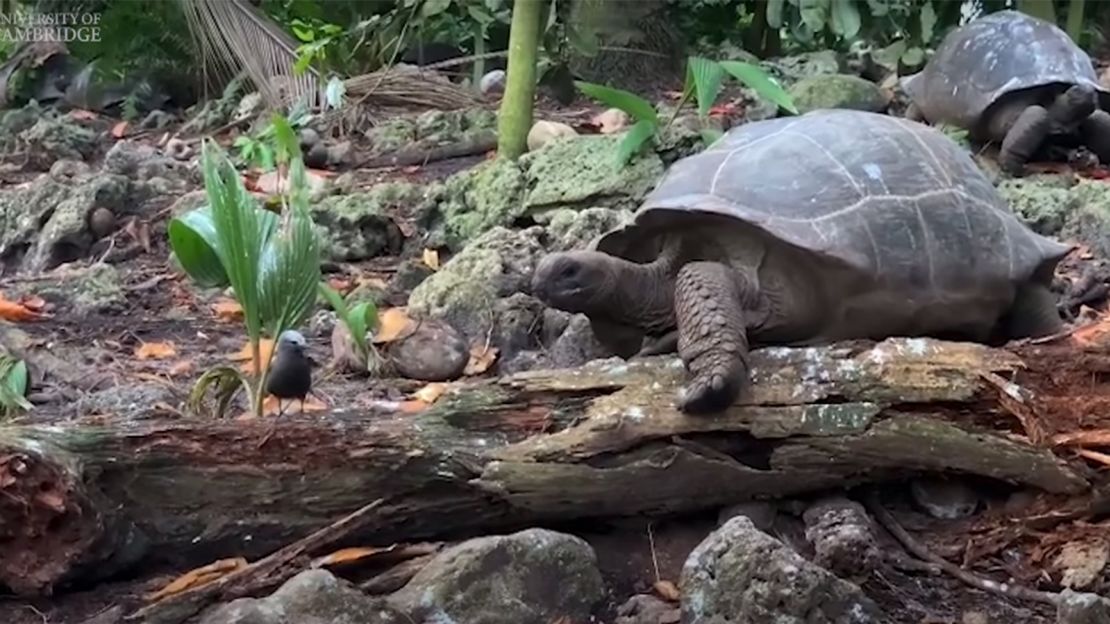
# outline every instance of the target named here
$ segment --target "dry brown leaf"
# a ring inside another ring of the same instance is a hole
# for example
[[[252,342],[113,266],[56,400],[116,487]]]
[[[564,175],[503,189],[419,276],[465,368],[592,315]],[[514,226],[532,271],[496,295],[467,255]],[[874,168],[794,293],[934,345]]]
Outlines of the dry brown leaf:
[[[438,251],[434,249],[426,248],[423,251],[422,257],[423,263],[434,271],[438,271],[440,267],[440,263]]]
[[[415,398],[428,404],[433,404],[442,396],[447,389],[448,384],[437,382],[435,383],[430,383],[413,394]]]
[[[167,374],[172,377],[185,375],[191,373],[195,368],[194,362],[190,360],[182,360],[173,365],[168,371]]]
[[[475,345],[470,350],[470,358],[464,370],[464,375],[477,375],[486,372],[493,364],[497,359],[499,351],[496,347],[491,347],[487,345]]]
[[[112,127],[111,131],[111,135],[115,138],[119,139],[125,136],[127,132],[129,125],[128,121],[120,121]]]
[[[6,320],[10,322],[19,322],[24,321],[39,320],[48,316],[28,307],[24,303],[15,302],[4,299],[0,295],[0,319]]]
[[[246,374],[257,375],[252,359],[252,351],[250,343],[248,341],[238,352],[230,355],[230,359],[241,362],[240,367]],[[273,340],[264,338],[259,343],[260,358],[263,364],[263,369],[267,368],[274,345]]]
[[[327,283],[331,288],[344,295],[350,291],[352,287],[352,282],[350,279],[345,277],[332,276],[327,279]]]
[[[211,307],[215,313],[218,320],[226,322],[236,321],[242,318],[243,311],[241,305],[236,301],[230,298],[222,298],[213,303]]]
[[[310,563],[310,567],[315,568],[326,566],[333,566],[354,563],[382,553],[391,551],[395,549],[397,545],[393,545],[384,548],[374,547],[353,547],[340,549],[329,554],[318,558],[314,560]]]
[[[189,589],[203,585],[233,572],[247,567],[248,563],[245,558],[239,557],[219,560],[201,567],[191,570],[178,577],[157,591],[147,595],[146,599],[150,602],[155,602],[163,598],[181,593]]]
[[[137,347],[134,352],[135,357],[140,360],[153,359],[163,359],[175,356],[177,352],[172,342],[144,342]]]
[[[1075,330],[1071,335],[1072,340],[1082,346],[1087,347],[1092,347],[1110,344],[1110,317],[1104,317],[1095,322]]]
[[[654,591],[664,600],[675,603],[679,602],[681,598],[681,594],[678,588],[673,582],[666,580],[659,580],[654,583],[653,586]]]
[[[305,400],[303,406],[303,412],[300,400],[296,399],[282,399],[281,403],[284,408],[284,414],[318,412],[327,410],[327,405],[322,402],[310,394]],[[278,397],[271,395],[267,395],[263,402],[263,416],[277,415],[280,411]]]
[[[91,111],[82,109],[77,109],[70,112],[69,115],[72,119],[77,120],[94,120],[98,118],[97,114]]]
[[[289,176],[279,176],[277,171],[273,171],[260,174],[254,182],[255,189],[268,195],[282,195],[288,193],[290,182]],[[310,194],[317,192],[327,183],[327,178],[321,170],[306,169],[305,178]]]
[[[421,412],[430,406],[430,404],[418,399],[414,399],[401,402],[398,405],[398,410],[404,413],[408,413],[409,414]]]
[[[402,307],[387,308],[380,313],[378,329],[372,340],[375,344],[392,342],[409,335],[415,326],[415,322],[407,315],[406,308]]]

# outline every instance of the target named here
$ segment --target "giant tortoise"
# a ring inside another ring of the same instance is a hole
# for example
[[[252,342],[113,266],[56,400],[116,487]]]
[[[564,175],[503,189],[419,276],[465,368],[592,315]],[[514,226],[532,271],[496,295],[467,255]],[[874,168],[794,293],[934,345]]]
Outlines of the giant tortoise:
[[[541,259],[532,279],[532,293],[552,308],[588,315],[596,337],[623,357],[677,348],[689,376],[677,404],[688,414],[716,412],[736,402],[748,382],[748,345],[812,345],[840,340],[916,336],[991,342],[1053,333],[1062,327],[1050,288],[1056,264],[1071,247],[1038,235],[1021,223],[965,150],[931,126],[871,112],[825,109],[798,116],[748,123],[733,129],[706,151],[675,162],[630,221],[600,236],[586,249],[548,254]]]
[[[1000,143],[999,164],[1006,173],[1021,175],[1025,164],[1052,135],[1085,144],[1104,164],[1110,164],[1110,114],[1103,110],[1110,102],[1110,93],[1100,85],[1090,58],[1056,25],[1018,11],[1006,10],[982,16],[949,33],[923,69],[903,80],[903,87],[911,100],[907,118],[951,125],[967,130],[973,141]]]

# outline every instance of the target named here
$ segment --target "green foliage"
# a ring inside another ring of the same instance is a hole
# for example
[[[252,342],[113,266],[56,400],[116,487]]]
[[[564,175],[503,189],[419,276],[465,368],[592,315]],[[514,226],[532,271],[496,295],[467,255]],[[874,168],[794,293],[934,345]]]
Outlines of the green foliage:
[[[28,385],[28,372],[25,362],[3,353],[0,357],[0,416],[4,419],[11,418],[33,407],[25,397]]]
[[[100,37],[96,40],[65,42],[71,55],[86,62],[97,60],[103,76],[118,79],[135,70],[146,70],[190,72],[194,64],[194,50],[185,17],[178,3],[161,0],[128,0],[124,2],[113,2],[108,0],[84,1],[79,8],[72,2],[57,1],[53,7],[39,3],[37,10],[45,12],[58,11],[78,11],[99,14]]]
[[[241,178],[224,152],[213,142],[205,141],[201,158],[208,205],[173,219],[167,228],[170,244],[182,268],[199,285],[206,287],[230,287],[243,312],[245,328],[252,348],[255,370],[262,370],[267,365],[261,361],[259,342],[264,329],[272,336],[303,323],[316,301],[316,286],[320,279],[320,249],[308,206],[306,174],[296,143],[287,144],[290,125],[282,119],[274,119],[273,125],[283,152],[292,155],[289,195],[282,198],[283,208],[281,217],[259,207],[243,185]],[[260,375],[253,386],[252,410],[260,416],[266,375]]]
[[[659,134],[668,128],[691,97],[695,98],[699,116],[704,122],[721,90],[725,76],[730,75],[755,92],[757,96],[769,100],[790,113],[797,114],[797,110],[790,96],[778,83],[759,67],[738,61],[727,61],[719,62],[701,57],[689,57],[687,64],[686,81],[682,99],[675,111],[665,125],[661,125],[656,110],[650,103],[639,96],[630,92],[602,85],[578,81],[574,83],[584,94],[608,106],[620,109],[637,121],[626,133],[618,149],[618,162],[623,165]],[[719,139],[719,133],[703,126],[701,133],[707,144]]]
[[[366,340],[369,332],[378,326],[378,314],[376,305],[371,301],[362,301],[351,305],[336,291],[324,282],[320,282],[319,287],[320,294],[326,299],[336,313],[338,318],[348,330],[355,344],[360,360],[369,371],[376,368],[374,363],[378,358],[377,353],[372,344]]]
[[[270,122],[251,134],[240,135],[233,143],[239,162],[244,165],[257,167],[265,172],[273,170],[279,162],[287,162],[295,146],[299,150],[297,135],[297,130],[304,126],[311,120],[311,116],[303,106],[297,106],[290,114],[290,120],[276,114]]]

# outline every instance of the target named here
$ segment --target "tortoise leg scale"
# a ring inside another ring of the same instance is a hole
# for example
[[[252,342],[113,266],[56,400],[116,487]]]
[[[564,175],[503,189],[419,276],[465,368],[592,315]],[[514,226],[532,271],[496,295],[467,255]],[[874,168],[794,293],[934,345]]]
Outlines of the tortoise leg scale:
[[[694,262],[684,265],[677,275],[675,289],[675,307],[678,329],[678,352],[687,369],[688,380],[679,397],[678,407],[687,414],[702,414],[724,410],[735,401],[748,377],[748,342],[741,302],[747,299],[742,291],[752,286],[739,282],[736,274],[723,264],[712,262]]]

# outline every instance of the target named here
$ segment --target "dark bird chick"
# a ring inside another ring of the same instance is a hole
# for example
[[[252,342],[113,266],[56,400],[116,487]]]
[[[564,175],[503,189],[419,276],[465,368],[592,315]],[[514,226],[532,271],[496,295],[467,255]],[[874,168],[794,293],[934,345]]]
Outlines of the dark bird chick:
[[[293,330],[286,330],[279,336],[276,353],[272,362],[266,388],[267,392],[278,398],[279,406],[279,416],[285,412],[281,405],[283,399],[299,399],[303,410],[305,399],[311,389],[311,366],[305,351],[307,345],[306,340],[300,332]]]

